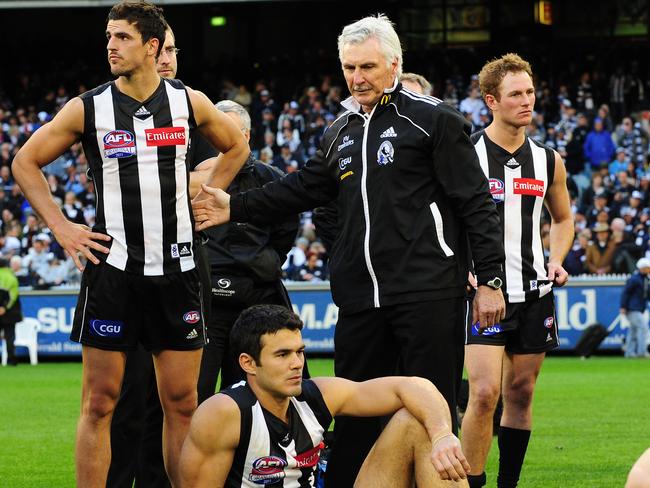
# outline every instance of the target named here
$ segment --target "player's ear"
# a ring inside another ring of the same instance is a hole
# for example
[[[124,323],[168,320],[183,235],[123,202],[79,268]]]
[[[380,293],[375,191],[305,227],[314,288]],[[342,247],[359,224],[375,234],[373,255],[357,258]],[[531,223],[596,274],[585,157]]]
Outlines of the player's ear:
[[[490,94],[486,94],[484,98],[485,103],[487,107],[491,110],[494,110],[498,101],[494,95]]]
[[[158,55],[159,57],[158,47],[160,46],[160,42],[159,39],[152,37],[147,43],[147,49],[148,55],[149,55],[153,56],[157,61]]]
[[[246,353],[241,353],[239,357],[239,364],[246,374],[255,375],[257,366],[255,359],[250,355]]]

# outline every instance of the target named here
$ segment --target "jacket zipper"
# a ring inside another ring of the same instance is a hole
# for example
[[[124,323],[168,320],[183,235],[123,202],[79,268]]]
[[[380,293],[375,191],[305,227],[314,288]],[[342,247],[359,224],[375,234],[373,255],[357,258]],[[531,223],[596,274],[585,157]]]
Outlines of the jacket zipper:
[[[367,186],[367,174],[368,170],[367,155],[367,140],[370,121],[377,106],[376,104],[372,111],[367,117],[364,114],[364,131],[362,145],[362,172],[361,189],[365,224],[366,226],[364,240],[364,255],[367,268],[373,284],[373,303],[375,308],[380,308],[378,281],[371,262],[369,245],[370,241],[370,223],[369,208]]]

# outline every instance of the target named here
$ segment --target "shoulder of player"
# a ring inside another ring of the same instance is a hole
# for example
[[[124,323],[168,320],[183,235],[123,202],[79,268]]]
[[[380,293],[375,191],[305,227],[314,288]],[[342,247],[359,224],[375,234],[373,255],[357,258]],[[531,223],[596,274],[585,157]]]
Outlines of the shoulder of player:
[[[473,144],[476,145],[480,139],[484,136],[486,130],[482,129],[480,130],[475,132],[470,135],[470,139]]]
[[[239,442],[239,436],[241,417],[240,410],[234,399],[227,395],[223,394],[216,394],[205,401],[198,407],[193,416],[191,426],[191,435],[194,442],[200,446],[202,445],[213,449],[221,447],[236,447]]]

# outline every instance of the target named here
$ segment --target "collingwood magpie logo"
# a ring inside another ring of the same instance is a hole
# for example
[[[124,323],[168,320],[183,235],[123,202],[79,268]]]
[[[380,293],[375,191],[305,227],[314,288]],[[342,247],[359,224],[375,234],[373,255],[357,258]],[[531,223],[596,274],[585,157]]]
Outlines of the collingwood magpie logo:
[[[379,165],[387,165],[394,162],[394,148],[392,144],[388,139],[381,144],[377,153],[377,161]]]
[[[380,136],[380,138],[388,138],[397,137],[397,134],[392,126],[391,126],[383,132]]]

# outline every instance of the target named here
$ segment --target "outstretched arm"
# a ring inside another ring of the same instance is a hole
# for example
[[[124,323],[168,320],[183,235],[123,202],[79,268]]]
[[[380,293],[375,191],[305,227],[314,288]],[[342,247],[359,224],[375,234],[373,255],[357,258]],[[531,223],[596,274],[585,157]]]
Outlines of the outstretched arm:
[[[192,419],[189,431],[182,448],[180,462],[181,488],[223,488],[232,464],[234,454],[239,442],[240,422],[240,414],[236,403],[229,397],[221,393],[212,397],[199,406]]]
[[[552,219],[550,231],[550,255],[548,263],[548,279],[558,286],[564,285],[568,279],[568,274],[561,265],[574,242],[574,223],[571,211],[570,200],[566,183],[566,170],[560,155],[555,151],[555,165],[554,180],[547,192],[545,202]]]
[[[463,480],[470,468],[460,447],[460,442],[452,432],[448,404],[432,383],[424,378],[412,377],[385,377],[359,383],[339,378],[314,378],[332,415],[337,415],[361,417],[390,415],[401,408],[406,408],[423,426],[427,432],[432,444],[431,460],[442,479]]]
[[[53,198],[46,180],[40,169],[57,158],[82,136],[84,128],[84,112],[83,103],[80,98],[74,98],[67,103],[54,119],[35,132],[17,154],[12,164],[12,174],[31,205],[55,235],[57,241],[72,258],[79,270],[83,269],[78,253],[82,254],[93,263],[98,264],[100,260],[92,254],[91,249],[108,254],[109,249],[95,241],[109,241],[110,237],[104,234],[92,232],[89,227],[68,221]]]

